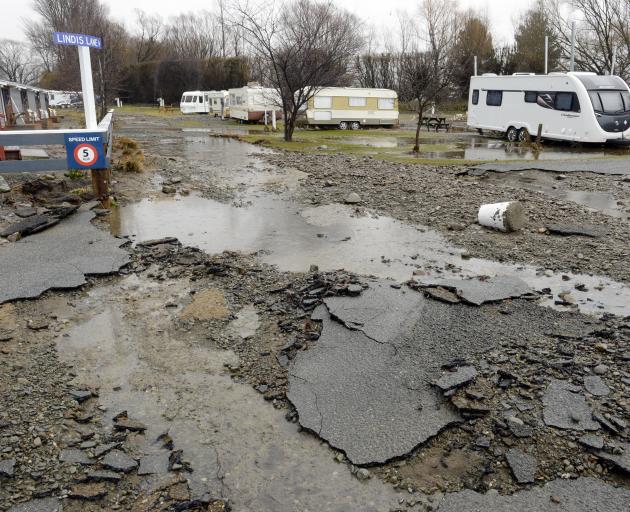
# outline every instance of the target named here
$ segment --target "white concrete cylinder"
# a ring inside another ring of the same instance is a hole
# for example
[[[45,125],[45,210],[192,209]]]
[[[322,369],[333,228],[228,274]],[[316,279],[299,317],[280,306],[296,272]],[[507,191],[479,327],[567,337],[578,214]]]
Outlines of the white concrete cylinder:
[[[516,231],[522,229],[527,221],[525,212],[520,202],[516,201],[510,201],[506,202],[481,205],[478,214],[478,221],[480,225],[506,232]]]

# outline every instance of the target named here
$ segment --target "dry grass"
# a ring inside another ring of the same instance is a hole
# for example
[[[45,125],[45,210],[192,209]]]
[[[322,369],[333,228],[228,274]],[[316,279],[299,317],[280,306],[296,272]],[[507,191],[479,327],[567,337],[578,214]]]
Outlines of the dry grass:
[[[138,144],[135,140],[127,137],[119,137],[115,139],[114,148],[119,154],[113,165],[114,170],[125,172],[142,172],[144,168],[144,164],[145,158],[143,152],[139,149]]]

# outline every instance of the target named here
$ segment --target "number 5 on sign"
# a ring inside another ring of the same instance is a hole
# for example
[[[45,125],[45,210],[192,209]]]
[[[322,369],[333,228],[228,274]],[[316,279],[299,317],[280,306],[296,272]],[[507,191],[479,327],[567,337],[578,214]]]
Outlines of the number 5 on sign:
[[[104,148],[104,141],[102,133],[82,133],[80,134],[68,134],[64,135],[66,148],[68,169],[103,169],[107,167]]]

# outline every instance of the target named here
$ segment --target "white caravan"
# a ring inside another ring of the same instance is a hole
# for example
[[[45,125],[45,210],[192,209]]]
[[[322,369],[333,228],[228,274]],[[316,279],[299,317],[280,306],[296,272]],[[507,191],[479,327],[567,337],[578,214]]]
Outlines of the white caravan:
[[[77,97],[79,93],[72,91],[68,91],[50,90],[49,93],[49,101],[50,107],[55,108],[68,108],[72,106],[73,102]]]
[[[308,101],[306,113],[308,126],[335,126],[343,130],[350,128],[356,130],[364,126],[392,126],[397,125],[399,121],[398,100],[396,91],[386,89],[339,87],[329,87],[318,90]]]
[[[276,118],[281,119],[282,115],[280,95],[277,90],[270,88],[265,88],[259,85],[248,84],[246,87],[230,89],[229,92],[230,117],[236,119],[247,122],[258,122],[264,119],[265,113],[270,116],[272,111],[276,110]]]
[[[183,114],[194,114],[199,113],[206,114],[210,113],[210,102],[209,95],[210,91],[187,91],[183,93],[180,103],[180,109]]]
[[[492,74],[471,77],[468,111],[468,126],[481,130],[498,131],[504,133],[509,141],[526,140],[528,134],[537,135],[538,126],[542,123],[542,137],[549,139],[594,143],[619,142],[630,138],[630,91],[627,84],[617,76],[605,76],[583,72],[569,72],[544,75],[526,74],[516,74],[509,76],[499,76]]]

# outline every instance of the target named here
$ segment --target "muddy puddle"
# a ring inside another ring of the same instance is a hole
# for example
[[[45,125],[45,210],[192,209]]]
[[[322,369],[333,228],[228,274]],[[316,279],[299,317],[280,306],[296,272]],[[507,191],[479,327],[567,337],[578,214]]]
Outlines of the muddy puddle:
[[[198,247],[210,253],[232,250],[258,254],[260,259],[287,271],[304,272],[315,264],[322,270],[345,269],[356,273],[406,281],[419,269],[428,275],[516,275],[538,290],[549,288],[554,296],[542,302],[553,306],[560,293],[570,291],[580,310],[593,313],[605,311],[622,315],[630,314],[630,288],[602,277],[584,275],[556,274],[549,276],[534,267],[512,265],[476,258],[462,259],[463,250],[453,246],[438,233],[429,229],[408,225],[391,218],[376,215],[358,216],[346,205],[329,205],[304,209],[298,205],[263,193],[245,206],[226,204],[196,196],[152,200],[148,199],[118,209],[113,223],[115,234],[130,237],[135,241],[172,236],[178,237],[184,244]],[[578,284],[588,291],[581,292],[573,288]]]
[[[510,143],[499,139],[466,134],[441,137],[421,137],[419,158],[490,161],[497,160],[566,160],[586,158],[603,158],[613,156],[630,155],[630,151],[626,148],[607,148],[583,146],[575,147],[558,143],[546,142],[541,151],[535,150],[529,146]],[[355,136],[334,140],[347,144],[375,148],[390,149],[412,147],[415,140],[411,137],[381,136]],[[422,150],[423,146],[445,145],[449,146],[443,150]]]
[[[508,173],[488,173],[484,179],[496,184],[511,186],[541,193],[557,199],[566,200],[580,204],[593,211],[598,211],[612,217],[628,221],[630,213],[624,209],[623,205],[611,193],[596,191],[589,191],[570,189],[552,173],[532,170],[528,171]]]
[[[299,431],[298,427],[284,418],[285,411],[270,406],[250,385],[233,382],[224,366],[237,364],[238,360],[233,352],[212,348],[205,336],[178,326],[174,319],[181,314],[181,306],[165,308],[166,302],[183,303],[189,289],[188,281],[157,282],[133,275],[108,286],[92,289],[71,314],[77,323],[57,338],[57,346],[61,358],[75,366],[77,385],[99,386],[99,403],[106,408],[105,417],[110,418],[122,410],[148,427],[147,432],[135,440],[137,455],[165,455],[155,438],[167,430],[194,470],[186,475],[196,498],[206,494],[229,497],[235,512],[349,511],[358,510],[377,512],[390,509],[398,503],[399,496],[392,487],[376,479],[361,484],[344,465],[335,462],[333,452],[313,436]],[[234,335],[253,336],[258,328],[255,310],[250,305],[234,321]],[[168,476],[161,474],[148,477],[147,490],[158,487]]]

